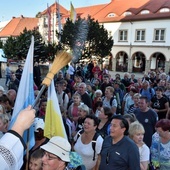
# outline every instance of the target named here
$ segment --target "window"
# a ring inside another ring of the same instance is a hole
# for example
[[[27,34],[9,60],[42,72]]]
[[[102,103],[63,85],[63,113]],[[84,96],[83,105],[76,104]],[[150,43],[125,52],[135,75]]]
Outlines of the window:
[[[154,41],[164,41],[165,39],[165,29],[155,29],[154,34]]]
[[[143,10],[142,9],[141,14],[149,14],[150,13],[149,10]]]
[[[160,8],[160,13],[170,12],[170,9],[168,8],[162,8],[161,10]]]
[[[132,12],[128,11],[126,11],[125,13],[124,11],[124,16],[127,16],[132,15]]]
[[[127,41],[127,32],[128,34],[127,30],[120,30],[119,33],[119,41]]]
[[[145,41],[145,30],[136,30],[136,41]]]
[[[114,17],[116,15],[114,13],[110,13],[109,12],[108,17]]]
[[[108,31],[108,36],[111,37],[112,35],[112,31]]]

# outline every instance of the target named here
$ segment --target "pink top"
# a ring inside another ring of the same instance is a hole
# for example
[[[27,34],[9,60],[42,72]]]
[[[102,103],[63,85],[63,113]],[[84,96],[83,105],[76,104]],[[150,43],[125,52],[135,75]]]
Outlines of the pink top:
[[[74,106],[73,104],[72,115],[74,117],[78,117],[78,106]]]

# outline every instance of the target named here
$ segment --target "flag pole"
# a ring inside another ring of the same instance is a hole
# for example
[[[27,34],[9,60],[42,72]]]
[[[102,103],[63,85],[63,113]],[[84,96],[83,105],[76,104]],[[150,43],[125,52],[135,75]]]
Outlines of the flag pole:
[[[62,68],[68,64],[72,59],[72,55],[69,53],[64,51],[60,51],[56,56],[50,69],[48,73],[44,79],[42,83],[43,86],[42,87],[39,94],[36,98],[35,101],[32,106],[34,108],[38,102],[40,98],[46,87],[48,87],[51,83],[52,79],[53,79],[55,74]]]
[[[48,18],[48,41],[50,44],[51,40],[51,6],[50,8],[47,2],[47,12],[48,16],[47,14]]]
[[[58,40],[60,44],[61,38],[61,32],[62,26],[61,22],[60,9],[59,0],[57,1],[58,0],[55,1],[56,5],[56,17],[58,21]]]
[[[55,74],[62,68],[69,63],[72,59],[72,55],[69,53],[64,51],[60,51],[56,56],[50,69],[48,73],[44,79],[42,83],[43,85],[41,89],[32,106],[32,108],[36,108],[35,107],[37,104],[42,94],[46,88],[47,87],[51,84],[51,82],[53,79]],[[27,150],[27,154],[26,155],[27,159],[26,170],[28,170],[28,162],[29,154],[29,150]],[[27,135],[27,139],[29,139],[29,131],[28,129]],[[27,141],[27,149],[29,145],[29,141]]]

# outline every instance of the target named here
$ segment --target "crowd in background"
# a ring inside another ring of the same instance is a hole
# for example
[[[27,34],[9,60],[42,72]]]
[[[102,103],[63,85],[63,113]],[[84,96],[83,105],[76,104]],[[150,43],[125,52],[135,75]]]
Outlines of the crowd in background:
[[[92,61],[85,65],[81,63],[76,64],[71,63],[66,67],[58,72],[54,79],[56,93],[68,139],[74,151],[81,156],[82,162],[87,170],[103,169],[121,169],[139,170],[137,169],[145,170],[152,166],[156,169],[165,170],[170,169],[170,110],[169,106],[170,102],[170,75],[159,71],[151,71],[144,74],[142,78],[136,78],[134,73],[125,73],[122,78],[119,73],[112,77],[109,73],[106,65],[102,70],[96,61]],[[15,72],[11,72],[9,65],[7,65],[6,74],[6,86],[8,86],[7,93],[1,85],[0,88],[0,131],[2,136],[7,132],[8,124],[11,118],[13,109],[22,72],[22,67],[20,64]],[[39,159],[39,166],[42,162],[43,153],[39,148],[50,141],[43,135],[47,101],[47,91],[45,91],[36,107],[37,108],[36,119],[34,123],[35,129],[35,137],[36,143],[30,152],[30,170],[33,170],[36,158]],[[37,63],[34,64],[34,92],[36,98],[41,87],[41,74]]]

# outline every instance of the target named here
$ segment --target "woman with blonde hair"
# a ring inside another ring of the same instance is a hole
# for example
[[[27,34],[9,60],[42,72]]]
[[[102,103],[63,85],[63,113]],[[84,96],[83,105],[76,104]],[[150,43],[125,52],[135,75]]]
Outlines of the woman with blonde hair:
[[[139,149],[140,159],[140,166],[141,170],[147,170],[148,168],[150,153],[148,146],[143,142],[143,139],[145,131],[143,125],[137,121],[136,121],[132,123],[131,123],[129,127],[129,137],[135,142]]]
[[[102,98],[103,102],[103,106],[105,107],[109,107],[114,115],[115,114],[116,114],[117,105],[117,101],[115,96],[114,95],[114,88],[110,86],[108,86],[107,88],[106,86],[105,92],[105,96]]]

